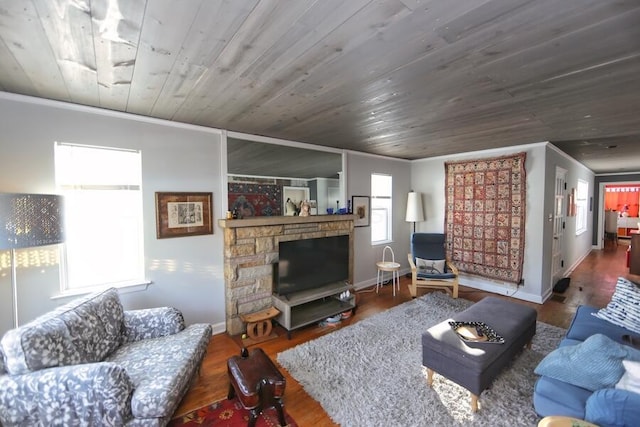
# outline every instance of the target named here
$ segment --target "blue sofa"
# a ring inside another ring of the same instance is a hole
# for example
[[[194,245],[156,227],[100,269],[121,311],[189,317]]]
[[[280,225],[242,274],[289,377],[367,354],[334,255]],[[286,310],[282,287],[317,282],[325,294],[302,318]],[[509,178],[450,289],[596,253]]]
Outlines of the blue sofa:
[[[541,376],[535,384],[533,401],[536,412],[542,417],[554,415],[560,415],[582,419],[603,427],[614,426],[638,426],[640,421],[640,394],[613,388],[608,388],[592,391],[546,376]],[[621,344],[626,344],[622,336],[629,335],[640,341],[640,335],[629,330],[592,315],[599,310],[593,307],[585,306],[579,306],[564,339],[559,343],[559,348],[567,346],[576,346],[596,334],[602,334],[614,341]],[[592,375],[597,376],[602,374],[596,370]]]
[[[211,326],[207,324],[196,324],[186,327],[181,312],[171,307],[124,311],[116,290],[112,288],[106,291],[79,298],[5,334],[0,343],[0,426],[163,426],[167,424],[188,388],[192,378],[199,368],[211,337]]]

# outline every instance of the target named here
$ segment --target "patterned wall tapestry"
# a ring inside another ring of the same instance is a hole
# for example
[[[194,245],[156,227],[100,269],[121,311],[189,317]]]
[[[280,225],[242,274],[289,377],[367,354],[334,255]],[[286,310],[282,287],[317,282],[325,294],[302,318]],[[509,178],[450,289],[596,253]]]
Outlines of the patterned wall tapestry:
[[[517,284],[521,282],[524,251],[524,239],[526,191],[525,160],[527,154],[523,152],[513,155],[468,161],[445,162],[446,222],[447,255],[461,271],[503,281]]]
[[[239,214],[242,218],[257,216],[278,216],[282,215],[282,186],[269,184],[245,183],[228,183],[228,202],[229,210],[237,210]]]

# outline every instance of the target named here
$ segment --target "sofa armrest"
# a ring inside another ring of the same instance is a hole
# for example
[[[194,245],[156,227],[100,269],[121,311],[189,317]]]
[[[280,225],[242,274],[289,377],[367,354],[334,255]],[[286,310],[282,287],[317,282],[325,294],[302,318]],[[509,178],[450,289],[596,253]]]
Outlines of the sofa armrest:
[[[585,420],[603,427],[612,427],[637,426],[640,419],[640,394],[624,390],[611,388],[607,389],[598,390],[589,397],[586,403]]]
[[[172,335],[181,331],[185,328],[184,318],[180,310],[172,307],[159,307],[155,308],[124,311],[124,334],[126,342],[132,342],[144,339],[155,338]]]
[[[0,375],[0,425],[54,425],[64,420],[64,425],[124,425],[131,417],[130,401],[134,386],[123,367],[108,362],[50,368],[21,375]]]

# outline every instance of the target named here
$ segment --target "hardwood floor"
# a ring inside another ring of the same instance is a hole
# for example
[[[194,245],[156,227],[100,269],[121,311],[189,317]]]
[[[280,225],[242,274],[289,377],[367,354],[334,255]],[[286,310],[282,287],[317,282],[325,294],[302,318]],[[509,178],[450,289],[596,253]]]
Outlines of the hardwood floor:
[[[539,321],[567,328],[577,306],[584,304],[602,307],[607,304],[614,290],[616,281],[620,275],[636,282],[640,281],[640,276],[629,275],[626,266],[625,252],[628,246],[620,243],[616,248],[612,245],[604,250],[593,250],[571,275],[571,285],[560,297],[565,297],[563,302],[550,299],[542,305],[523,302],[537,309]],[[226,398],[228,387],[226,360],[240,351],[240,340],[225,334],[219,334],[212,337],[200,374],[195,380],[179,407],[175,415],[180,415],[215,401]],[[374,287],[358,292],[357,297],[358,308],[356,314],[335,327],[310,326],[293,332],[290,341],[282,330],[278,330],[280,334],[278,338],[259,344],[275,362],[277,353],[323,335],[399,304],[410,300],[407,284],[409,279],[401,277],[401,292],[393,298],[391,286],[384,286],[377,295]],[[297,382],[282,368],[287,381],[285,397],[285,408],[300,426],[335,426],[318,403],[307,394]],[[459,296],[472,301],[476,301],[490,294],[461,286]]]

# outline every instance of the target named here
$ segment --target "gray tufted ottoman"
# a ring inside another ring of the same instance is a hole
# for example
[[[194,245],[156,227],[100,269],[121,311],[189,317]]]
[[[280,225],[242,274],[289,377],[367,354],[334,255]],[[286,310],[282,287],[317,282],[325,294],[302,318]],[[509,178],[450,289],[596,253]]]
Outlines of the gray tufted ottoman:
[[[534,309],[525,305],[494,297],[486,297],[453,317],[430,328],[422,335],[423,364],[428,370],[428,382],[431,387],[433,371],[471,391],[471,401],[472,411],[476,412],[478,408],[478,397],[491,383],[502,370],[526,345],[530,347],[532,338],[535,334],[537,314]],[[506,341],[502,344],[492,343],[464,342],[453,330],[447,322],[452,321],[475,321],[484,322]]]

